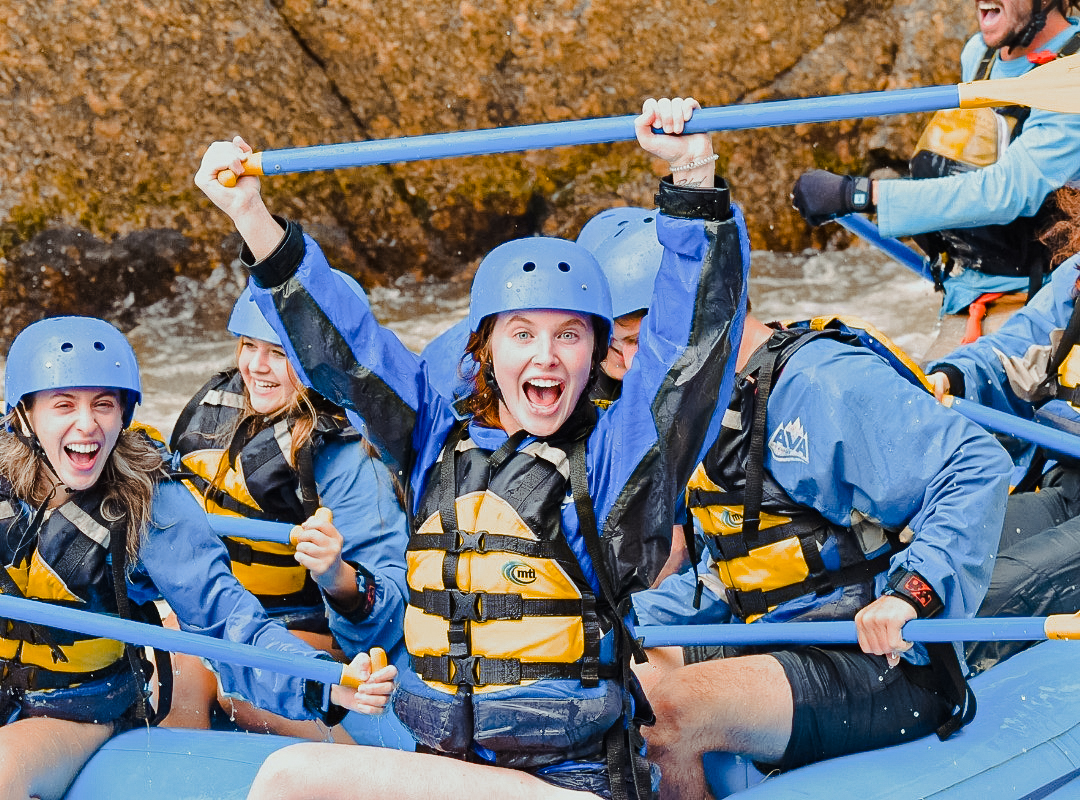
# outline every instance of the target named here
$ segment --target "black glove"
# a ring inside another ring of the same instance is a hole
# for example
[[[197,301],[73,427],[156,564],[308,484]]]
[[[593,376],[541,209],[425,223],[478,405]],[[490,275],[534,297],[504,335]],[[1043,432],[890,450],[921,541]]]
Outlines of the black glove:
[[[806,172],[799,177],[794,186],[791,197],[793,206],[809,224],[816,226],[846,214],[872,210],[870,179],[836,174],[815,168]]]

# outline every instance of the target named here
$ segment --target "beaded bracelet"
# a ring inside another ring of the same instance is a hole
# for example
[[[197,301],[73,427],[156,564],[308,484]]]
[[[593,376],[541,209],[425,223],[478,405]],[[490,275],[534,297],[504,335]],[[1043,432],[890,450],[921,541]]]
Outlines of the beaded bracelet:
[[[718,154],[712,154],[712,155],[695,160],[683,165],[670,167],[672,173],[690,170],[705,166],[718,160],[719,156]]]

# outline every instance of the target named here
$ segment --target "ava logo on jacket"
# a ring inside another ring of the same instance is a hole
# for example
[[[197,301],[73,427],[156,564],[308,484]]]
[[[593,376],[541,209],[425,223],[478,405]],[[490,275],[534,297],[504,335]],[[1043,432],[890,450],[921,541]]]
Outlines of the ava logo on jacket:
[[[774,458],[778,461],[797,461],[808,464],[808,439],[799,417],[794,420],[781,425],[774,433],[768,442],[768,446]]]
[[[524,586],[534,583],[537,579],[537,573],[533,567],[525,563],[518,561],[513,561],[505,564],[502,571],[503,577],[507,580],[515,584]]]

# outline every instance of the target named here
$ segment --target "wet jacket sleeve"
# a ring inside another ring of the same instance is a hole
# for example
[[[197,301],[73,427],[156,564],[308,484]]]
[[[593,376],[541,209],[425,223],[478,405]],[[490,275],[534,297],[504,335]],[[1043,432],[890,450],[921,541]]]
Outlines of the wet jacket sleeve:
[[[1076,288],[1080,256],[1076,256],[1061,265],[1052,273],[1051,280],[1031,301],[1006,321],[1000,329],[954,351],[944,358],[928,365],[928,372],[943,372],[949,377],[951,393],[1030,420],[1036,407],[1049,397],[1040,387],[1045,379],[1052,352],[1068,324],[1076,302]]]
[[[945,229],[1007,223],[1021,216],[1033,216],[1050,193],[1070,182],[1080,179],[1080,115],[1056,113],[1032,109],[1019,136],[1006,148],[1001,158],[991,166],[952,176],[922,180],[885,180],[877,182],[879,227],[882,235],[894,237]],[[971,79],[983,51],[981,36],[977,34],[965,47],[962,60],[965,81]],[[998,62],[991,73],[994,78],[1003,77],[1002,68],[1007,69],[1009,77],[1032,66],[1025,60],[1014,62]],[[1080,28],[1073,26],[1053,42],[1059,47]]]
[[[704,450],[710,423],[718,409],[717,398],[731,396],[734,356],[741,338],[746,301],[746,279],[749,266],[749,245],[741,213],[733,206],[720,208],[709,194],[723,191],[677,188],[664,180],[658,199],[661,213],[657,223],[658,236],[665,249],[649,311],[642,323],[639,350],[624,380],[621,397],[602,415],[588,443],[589,489],[596,508],[597,522],[608,560],[607,569],[619,591],[628,593],[648,588],[668,555],[677,501]]]
[[[316,658],[317,651],[290,634],[284,627],[268,618],[258,600],[244,589],[232,574],[226,550],[207,522],[205,516],[190,492],[179,483],[168,482],[159,486],[154,496],[152,520],[140,551],[140,562],[130,580],[129,593],[134,602],[141,603],[161,596],[177,615],[182,629],[221,639]],[[262,670],[254,670],[215,662],[214,667],[227,694],[241,696],[260,707],[296,719],[310,719],[314,716],[304,700],[308,682],[303,679]]]
[[[358,414],[367,426],[367,431],[394,471],[400,474],[412,465],[417,471],[435,461],[437,450],[455,420],[447,400],[429,385],[419,357],[407,349],[393,332],[378,324],[366,301],[356,296],[340,277],[332,272],[320,247],[294,222],[281,220],[287,231],[275,252],[256,264],[245,247],[240,257],[250,271],[252,294],[261,310],[282,339],[286,352],[303,381],[331,401]],[[422,475],[408,475],[408,483],[415,487],[422,483]]]
[[[365,581],[373,581],[373,605],[365,601],[355,608],[347,609],[327,598],[331,630],[348,657],[379,645],[393,658],[403,647],[403,622],[407,593],[405,554],[408,541],[406,516],[397,499],[389,471],[384,464],[370,456],[356,443],[334,443],[321,449],[314,459],[314,472],[322,504],[333,511],[335,524],[344,539],[342,559],[365,572]]]
[[[836,342],[819,339],[796,352],[782,372],[768,401],[766,468],[796,502],[814,508],[836,524],[849,526],[852,509],[896,532],[906,527],[915,534],[908,547],[891,557],[890,572],[902,568],[920,573],[933,587],[944,604],[945,617],[973,617],[986,592],[1000,535],[1013,462],[1001,446],[978,426],[937,403],[931,395],[913,387],[877,355]],[[805,435],[805,448],[789,445],[797,431]],[[878,576],[877,594],[884,588],[886,572]],[[785,447],[776,440],[777,432],[785,433]]]

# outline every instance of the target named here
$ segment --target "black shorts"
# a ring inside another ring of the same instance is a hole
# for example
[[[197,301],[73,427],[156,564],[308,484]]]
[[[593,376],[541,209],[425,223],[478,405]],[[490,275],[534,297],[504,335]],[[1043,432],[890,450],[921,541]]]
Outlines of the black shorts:
[[[788,770],[810,763],[850,753],[875,749],[923,737],[935,731],[952,713],[952,704],[940,693],[923,688],[911,679],[912,674],[922,671],[929,675],[930,667],[916,667],[902,661],[900,666],[889,669],[885,657],[866,654],[856,648],[826,648],[806,647],[770,652],[783,666],[793,693],[794,711],[791,739],[779,764],[758,766],[763,771]],[[934,685],[920,674],[918,684]]]

